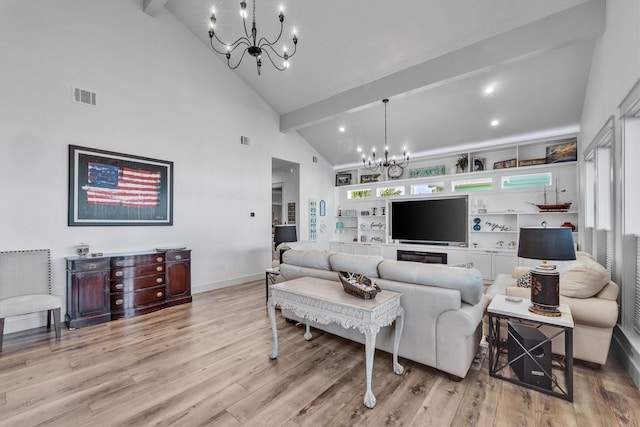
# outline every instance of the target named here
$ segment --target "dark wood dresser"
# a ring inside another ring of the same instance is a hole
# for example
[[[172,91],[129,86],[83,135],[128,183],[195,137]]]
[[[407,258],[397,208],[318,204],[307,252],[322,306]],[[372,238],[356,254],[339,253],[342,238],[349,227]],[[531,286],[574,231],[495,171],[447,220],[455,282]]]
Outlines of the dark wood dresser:
[[[130,317],[155,311],[170,306],[191,302],[190,263],[190,249],[143,252],[105,255],[101,257],[67,257],[67,311],[65,320],[69,329],[100,323],[125,317]]]

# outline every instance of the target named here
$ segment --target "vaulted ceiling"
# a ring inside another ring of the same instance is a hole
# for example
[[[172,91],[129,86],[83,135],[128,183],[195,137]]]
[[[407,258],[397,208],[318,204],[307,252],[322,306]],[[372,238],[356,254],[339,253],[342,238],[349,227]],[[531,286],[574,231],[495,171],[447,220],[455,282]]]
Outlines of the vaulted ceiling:
[[[351,167],[362,161],[362,152],[369,154],[372,148],[382,149],[384,138],[384,110],[381,100],[388,97],[388,139],[390,151],[400,154],[404,145],[412,153],[411,157],[577,132],[595,40],[604,30],[605,6],[600,0],[420,0],[322,0],[256,0],[257,35],[273,39],[279,28],[277,17],[280,4],[285,7],[285,28],[283,37],[291,52],[290,30],[295,26],[299,37],[298,49],[288,70],[280,73],[264,59],[261,76],[257,76],[255,60],[247,55],[235,72],[280,115],[280,127],[283,132],[297,132],[319,151],[336,169]],[[208,21],[211,7],[215,5],[218,22],[217,33],[225,40],[234,40],[241,35],[242,22],[239,13],[239,1],[215,0],[144,0],[144,9],[149,15],[170,12],[208,46]],[[495,91],[488,96],[483,90],[491,84]],[[491,127],[491,120],[499,120],[499,125]],[[224,56],[210,52],[226,63]],[[253,3],[247,0],[249,11]]]

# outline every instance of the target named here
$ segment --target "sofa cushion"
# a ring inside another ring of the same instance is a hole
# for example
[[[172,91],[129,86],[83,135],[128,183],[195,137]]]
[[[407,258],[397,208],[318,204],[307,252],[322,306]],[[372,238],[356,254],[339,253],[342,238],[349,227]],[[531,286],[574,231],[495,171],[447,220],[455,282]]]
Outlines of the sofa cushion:
[[[580,257],[579,261],[571,268],[562,273],[560,277],[560,294],[564,296],[576,298],[588,298],[592,297],[602,290],[610,282],[610,275],[607,270],[591,258],[587,257]]]
[[[355,255],[343,253],[333,253],[328,260],[333,271],[345,271],[355,273],[363,274],[366,276],[375,278],[380,277],[378,271],[378,264],[384,259],[380,256],[375,256]]]
[[[417,284],[459,290],[462,301],[474,305],[481,301],[483,289],[483,281],[481,273],[476,269],[472,269],[453,267],[437,264],[428,264],[415,262],[405,261],[384,260],[378,266],[380,277],[385,279]]]
[[[309,250],[298,250],[293,249],[283,252],[283,263],[304,267],[325,270],[331,270],[329,259],[334,252]]]

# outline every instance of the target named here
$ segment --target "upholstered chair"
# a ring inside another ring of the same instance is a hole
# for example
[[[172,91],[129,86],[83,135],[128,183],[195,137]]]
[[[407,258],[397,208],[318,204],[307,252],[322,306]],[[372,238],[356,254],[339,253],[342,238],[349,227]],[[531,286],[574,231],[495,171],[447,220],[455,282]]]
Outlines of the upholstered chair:
[[[51,270],[50,251],[46,249],[36,250],[10,251],[0,252],[0,352],[2,348],[5,318],[39,312],[47,310],[47,327],[50,328],[53,314],[56,337],[59,338],[61,333],[60,315],[61,307],[61,302],[60,298],[51,294]]]

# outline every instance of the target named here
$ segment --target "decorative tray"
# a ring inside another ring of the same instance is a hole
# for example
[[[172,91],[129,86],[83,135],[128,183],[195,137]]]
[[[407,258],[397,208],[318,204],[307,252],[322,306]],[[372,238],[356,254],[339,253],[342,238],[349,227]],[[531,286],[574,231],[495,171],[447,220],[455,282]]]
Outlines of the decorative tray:
[[[343,286],[344,291],[349,294],[364,299],[375,299],[376,296],[382,289],[370,279],[362,274],[359,274],[341,271],[339,274],[339,278]]]

